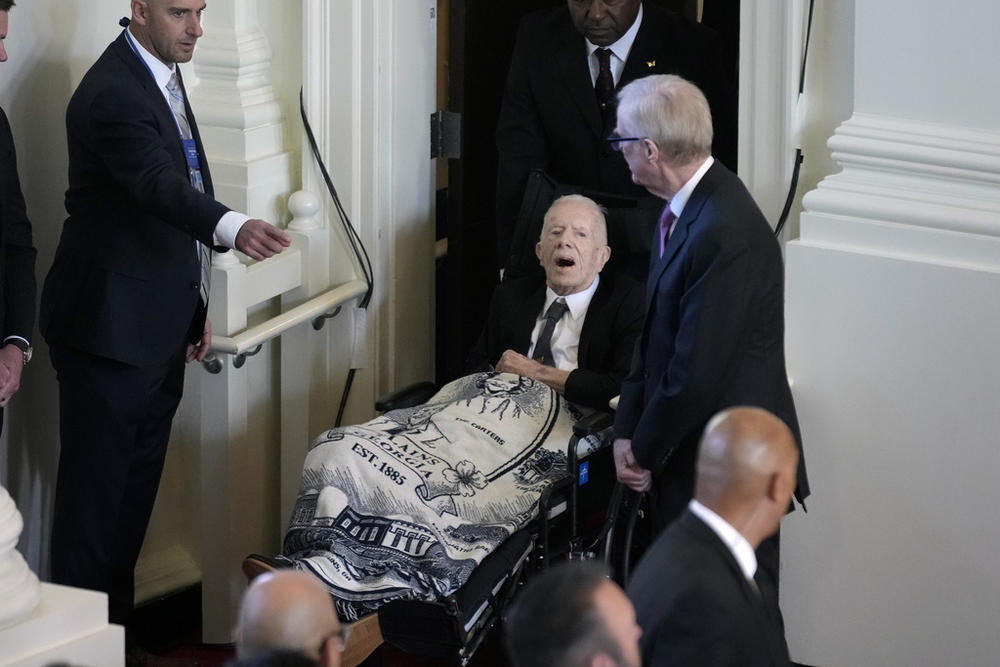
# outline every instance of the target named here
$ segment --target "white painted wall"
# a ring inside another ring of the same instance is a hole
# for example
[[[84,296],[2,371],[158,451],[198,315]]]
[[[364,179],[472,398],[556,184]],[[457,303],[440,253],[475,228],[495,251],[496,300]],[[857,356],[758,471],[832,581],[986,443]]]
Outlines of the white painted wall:
[[[800,238],[787,247],[787,352],[813,490],[809,514],[797,513],[785,520],[782,545],[782,601],[792,659],[812,665],[994,665],[1000,652],[1000,576],[990,557],[1000,549],[1000,534],[993,507],[1000,456],[1000,358],[996,353],[1000,322],[1000,91],[990,83],[1000,51],[996,36],[1000,7],[990,0],[977,0],[946,6],[926,0],[854,0],[853,59],[847,11],[827,7],[836,36],[829,56],[813,59],[835,78],[814,77],[815,91],[842,102],[852,97],[839,92],[850,79],[836,73],[853,65],[853,102],[829,141],[832,174],[806,195]],[[827,108],[813,99],[811,117],[818,120]],[[828,116],[811,135],[821,136],[835,117]]]

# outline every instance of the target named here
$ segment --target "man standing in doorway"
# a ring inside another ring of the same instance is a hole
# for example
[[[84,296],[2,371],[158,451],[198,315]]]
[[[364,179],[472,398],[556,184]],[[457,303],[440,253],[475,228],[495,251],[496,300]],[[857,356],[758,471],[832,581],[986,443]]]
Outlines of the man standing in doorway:
[[[108,592],[111,621],[127,624],[134,600],[134,570],[156,495],[174,415],[182,394],[185,361],[202,360],[209,348],[212,333],[206,316],[212,251],[235,248],[260,261],[290,245],[288,234],[264,221],[235,212],[215,200],[205,154],[177,64],[190,61],[201,30],[202,0],[131,0],[131,22],[88,71],[72,97],[67,112],[69,183],[65,201],[68,214],[53,264],[43,287],[40,322],[59,381],[61,446],[52,535],[52,575],[55,582]]]

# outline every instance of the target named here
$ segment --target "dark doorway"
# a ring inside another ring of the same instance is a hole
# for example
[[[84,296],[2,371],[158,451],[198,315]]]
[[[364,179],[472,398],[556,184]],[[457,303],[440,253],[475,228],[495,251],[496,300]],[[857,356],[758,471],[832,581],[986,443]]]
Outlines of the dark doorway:
[[[519,21],[524,14],[537,9],[564,4],[566,0],[514,0],[506,2],[484,2],[480,0],[438,0],[441,36],[439,98],[444,106],[462,116],[462,156],[439,168],[439,238],[448,237],[447,255],[438,265],[437,374],[438,383],[463,375],[467,352],[474,343],[485,320],[491,294],[499,276],[496,258],[494,218],[497,153],[494,138],[503,89]],[[727,58],[735,76],[738,51],[739,0],[644,0],[650,3],[696,18],[701,10],[704,21],[723,36]]]

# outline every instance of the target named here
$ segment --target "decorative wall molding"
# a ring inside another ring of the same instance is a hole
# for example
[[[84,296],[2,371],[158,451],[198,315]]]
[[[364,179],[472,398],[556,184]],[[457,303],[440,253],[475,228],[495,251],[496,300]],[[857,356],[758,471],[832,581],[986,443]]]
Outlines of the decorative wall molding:
[[[843,665],[989,664],[1000,651],[1000,636],[995,631],[996,595],[1000,579],[982,556],[1000,550],[992,500],[1000,458],[995,435],[1000,429],[1000,359],[996,352],[1000,328],[1000,125],[996,112],[1000,98],[975,67],[997,61],[1000,42],[992,36],[999,8],[994,0],[971,0],[948,12],[926,0],[853,0],[853,114],[834,131],[828,143],[839,170],[804,196],[800,238],[786,248],[786,349],[789,372],[796,377],[795,402],[815,497],[808,515],[789,515],[782,524],[782,604],[792,660],[802,664]],[[959,489],[959,493],[930,493],[927,489]]]
[[[802,243],[821,244],[907,258],[920,258],[951,264],[1000,265],[1000,133],[857,113],[839,127],[828,143],[843,171],[828,177],[804,197],[805,213],[802,220]]]
[[[193,66],[196,82],[188,88],[212,170],[217,198],[236,210],[277,223],[281,221],[284,214],[283,200],[292,191],[290,155],[283,148],[283,127],[280,105],[270,79],[272,52],[258,21],[258,0],[217,0],[212,5],[211,25],[201,39]]]

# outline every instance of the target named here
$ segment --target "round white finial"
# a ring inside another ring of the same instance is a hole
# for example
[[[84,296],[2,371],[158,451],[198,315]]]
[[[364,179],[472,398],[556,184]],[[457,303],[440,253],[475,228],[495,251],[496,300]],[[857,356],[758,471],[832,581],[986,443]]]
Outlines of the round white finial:
[[[305,231],[319,228],[320,224],[316,217],[320,210],[321,200],[314,194],[308,191],[300,190],[290,195],[288,202],[288,207],[293,217],[287,228],[297,231]]]
[[[41,589],[37,576],[28,567],[20,553],[16,551],[15,547],[23,526],[22,518],[6,489],[0,486],[0,627],[10,625],[30,614],[38,604],[41,596]]]

